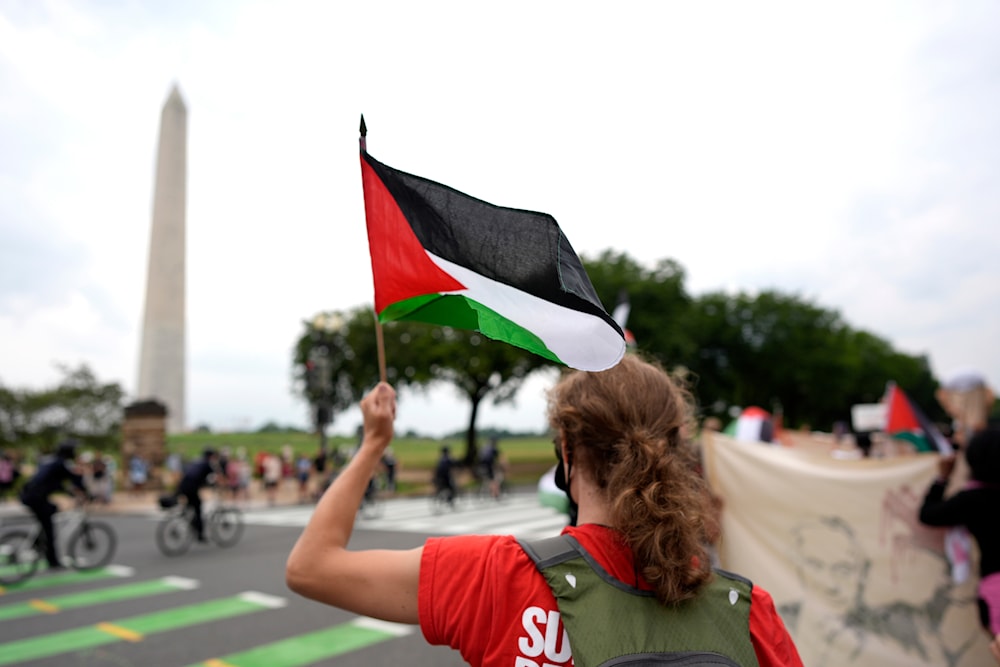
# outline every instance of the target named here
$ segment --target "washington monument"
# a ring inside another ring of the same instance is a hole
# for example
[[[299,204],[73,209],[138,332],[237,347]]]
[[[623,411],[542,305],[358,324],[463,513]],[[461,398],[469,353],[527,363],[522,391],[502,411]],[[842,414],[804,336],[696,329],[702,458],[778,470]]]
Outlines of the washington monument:
[[[187,108],[175,84],[162,109],[155,178],[144,312],[141,340],[137,394],[139,400],[155,399],[167,406],[167,432],[174,433],[185,431],[186,326],[185,313],[185,260]]]

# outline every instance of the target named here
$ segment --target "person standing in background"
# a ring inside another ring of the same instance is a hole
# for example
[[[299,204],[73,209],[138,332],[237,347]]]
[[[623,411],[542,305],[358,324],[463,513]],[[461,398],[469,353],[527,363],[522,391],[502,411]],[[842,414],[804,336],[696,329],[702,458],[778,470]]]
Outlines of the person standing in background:
[[[21,475],[18,463],[6,450],[0,451],[0,501],[4,501],[7,495],[12,492],[17,482]]]
[[[278,489],[283,477],[283,466],[282,459],[273,453],[269,453],[263,458],[262,465],[262,475],[263,485],[268,504],[273,507],[276,504]]]
[[[945,493],[956,462],[955,455],[940,457],[938,476],[927,491],[919,515],[920,522],[930,526],[943,527],[964,526],[978,543],[980,554],[980,580],[977,588],[981,623],[995,644],[1000,636],[1000,530],[997,523],[1000,518],[1000,429],[986,428],[973,433],[963,453],[970,469],[970,481],[963,489],[946,499]]]

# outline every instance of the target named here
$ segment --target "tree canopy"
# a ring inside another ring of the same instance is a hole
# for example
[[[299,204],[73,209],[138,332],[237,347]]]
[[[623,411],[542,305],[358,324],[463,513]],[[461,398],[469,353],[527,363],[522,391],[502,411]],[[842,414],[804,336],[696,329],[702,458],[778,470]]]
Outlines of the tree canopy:
[[[0,444],[38,447],[44,450],[50,449],[62,438],[73,437],[92,447],[106,449],[116,445],[123,412],[124,389],[117,383],[100,382],[86,364],[75,368],[59,365],[62,377],[57,385],[40,390],[14,389],[0,385]]]
[[[476,422],[479,408],[484,400],[500,403],[513,400],[526,378],[537,369],[552,366],[551,362],[518,348],[491,340],[475,332],[411,322],[397,321],[383,324],[387,380],[396,387],[405,386],[422,390],[435,383],[448,385],[469,402],[470,414],[466,436],[466,459],[471,463],[476,453]],[[314,416],[323,405],[331,407],[330,418],[357,402],[379,379],[374,313],[366,307],[347,312],[325,313],[305,323],[305,331],[296,344],[293,359],[293,377],[297,393],[311,405]],[[323,329],[322,322],[338,322],[333,331]],[[316,359],[325,359],[327,364],[315,364]],[[326,425],[313,420],[320,429]]]
[[[888,381],[895,381],[932,417],[944,416],[932,393],[937,385],[926,357],[900,353],[887,341],[871,333],[851,328],[835,310],[824,308],[798,296],[768,289],[755,294],[712,292],[692,298],[684,288],[684,272],[673,260],[662,260],[648,270],[625,255],[607,251],[584,264],[605,306],[613,306],[621,293],[626,294],[631,305],[627,326],[634,334],[637,348],[670,368],[682,367],[690,372],[702,415],[725,415],[730,407],[756,405],[782,414],[786,425],[829,429],[836,420],[849,420],[852,404],[878,402]]]
[[[582,258],[597,293],[609,313],[624,297],[630,305],[627,327],[633,334],[638,350],[659,360],[668,369],[683,368],[692,380],[701,416],[726,416],[731,409],[755,405],[783,415],[785,426],[830,429],[835,421],[849,420],[852,404],[878,402],[888,382],[893,380],[934,419],[944,418],[933,394],[937,386],[926,357],[904,354],[875,334],[849,326],[837,312],[798,296],[773,290],[734,293],[712,292],[694,297],[687,292],[683,267],[670,258],[646,267],[624,253],[607,250],[593,259]],[[483,399],[497,403],[513,400],[527,376],[553,364],[518,348],[491,340],[475,332],[408,322],[393,322],[383,325],[388,380],[395,385],[422,389],[436,383],[448,384],[470,402],[466,457],[470,460],[475,455],[477,414]],[[323,313],[307,323],[294,351],[293,374],[296,390],[316,410],[327,405],[329,417],[357,402],[378,379],[375,322],[371,309],[360,308],[347,312]]]

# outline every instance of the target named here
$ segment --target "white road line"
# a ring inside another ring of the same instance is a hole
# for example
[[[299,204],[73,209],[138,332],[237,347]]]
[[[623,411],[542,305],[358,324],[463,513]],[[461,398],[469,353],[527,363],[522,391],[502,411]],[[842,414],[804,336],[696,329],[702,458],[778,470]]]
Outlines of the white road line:
[[[240,599],[269,608],[281,608],[287,606],[288,602],[287,599],[254,591],[247,591],[239,595]]]
[[[404,624],[384,621],[368,617],[360,617],[351,622],[352,625],[362,628],[365,628],[399,637],[406,636],[414,632],[415,626]]]
[[[189,578],[176,576],[167,576],[162,578],[162,581],[167,585],[184,590],[192,590],[196,589],[200,586],[200,582],[197,580]]]
[[[482,502],[460,497],[455,510],[434,515],[432,502],[426,497],[384,499],[381,516],[369,519],[358,516],[355,526],[357,530],[377,530],[437,534],[512,534],[525,537],[541,537],[558,534],[566,526],[567,518],[551,508],[540,505],[536,493],[523,493],[509,496],[502,502]],[[246,523],[253,525],[284,526],[305,526],[314,511],[313,507],[248,510],[244,516]]]

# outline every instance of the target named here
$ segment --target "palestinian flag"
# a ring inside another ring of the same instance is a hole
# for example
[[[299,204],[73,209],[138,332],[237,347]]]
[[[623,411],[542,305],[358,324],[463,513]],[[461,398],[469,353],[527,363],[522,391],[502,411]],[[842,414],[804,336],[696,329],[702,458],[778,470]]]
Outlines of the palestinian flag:
[[[496,206],[424,178],[404,173],[378,162],[363,150],[360,157],[375,294],[375,309],[380,321],[408,320],[477,331],[490,338],[510,343],[546,358],[580,370],[597,371],[613,367],[624,355],[625,343],[622,330],[602,306],[582,264],[552,215]]]
[[[623,332],[627,347],[632,348],[636,347],[636,341],[634,335],[626,326],[630,311],[630,302],[626,290],[620,290],[618,302],[615,308],[612,312],[612,318]]]
[[[920,451],[928,452],[936,450],[942,454],[951,454],[953,450],[951,444],[902,390],[898,388],[894,382],[889,382],[885,399],[887,406],[885,432],[892,437],[909,441]]]
[[[742,411],[738,418],[734,420],[722,431],[739,442],[762,442],[767,443],[774,442],[775,429],[774,418],[765,410],[756,406],[749,406]]]

